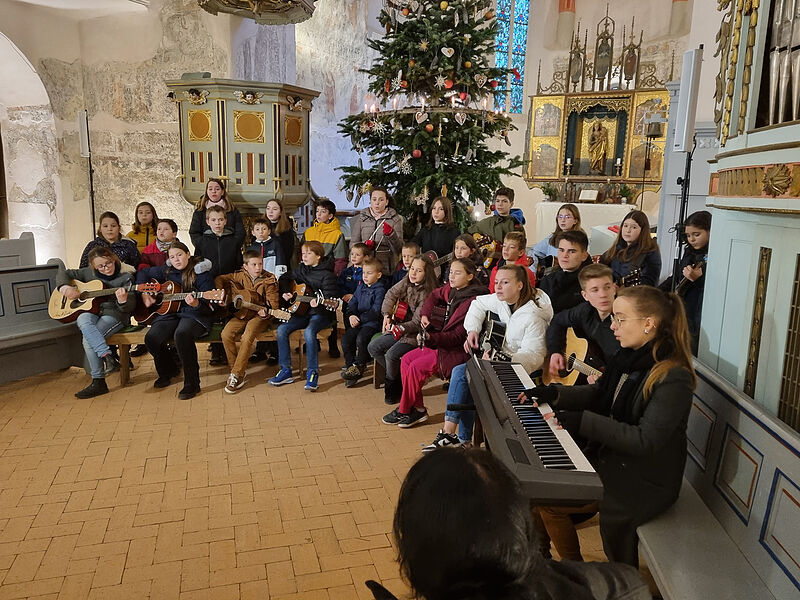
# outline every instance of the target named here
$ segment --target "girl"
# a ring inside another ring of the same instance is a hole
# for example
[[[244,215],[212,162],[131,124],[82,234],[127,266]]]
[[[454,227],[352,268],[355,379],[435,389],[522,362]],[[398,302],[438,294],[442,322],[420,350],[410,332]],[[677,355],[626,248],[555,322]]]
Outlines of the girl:
[[[135,220],[132,226],[132,230],[126,236],[136,242],[140,254],[156,237],[156,225],[159,220],[154,207],[150,202],[141,202],[136,206],[135,213]]]
[[[450,271],[449,283],[433,291],[428,297],[421,311],[420,325],[423,331],[417,334],[418,347],[404,355],[401,361],[402,395],[399,407],[382,418],[384,423],[404,428],[426,421],[428,417],[422,394],[422,387],[429,376],[436,374],[448,380],[454,367],[465,362],[468,356],[464,348],[467,333],[464,327],[464,318],[474,297],[488,292],[487,288],[474,281],[476,271],[473,263],[467,259],[453,261]]]
[[[633,210],[624,217],[615,244],[602,255],[601,262],[611,267],[614,277],[618,284],[628,286],[632,283],[625,278],[637,270],[641,271],[634,284],[655,285],[660,275],[661,265],[661,257],[657,242],[652,238],[648,217],[643,211]]]
[[[710,229],[711,225],[711,213],[707,211],[699,211],[689,215],[684,224],[687,247],[680,263],[682,276],[678,278],[676,290],[683,300],[687,316],[693,354],[697,355],[705,280],[705,264],[707,260]]]
[[[537,261],[541,262],[548,257],[553,257],[545,261],[550,263],[543,266],[550,267],[554,263],[558,253],[556,238],[559,233],[570,230],[578,230],[583,231],[581,227],[581,219],[579,210],[577,206],[570,203],[561,205],[557,214],[554,231],[535,245],[533,249],[533,254]]]
[[[122,262],[136,268],[140,261],[140,254],[134,241],[121,235],[121,230],[119,218],[114,212],[106,211],[101,214],[96,238],[87,244],[83,251],[80,262],[80,268],[89,267],[89,254],[95,247],[103,247],[108,248],[117,255]]]
[[[160,266],[165,264],[167,260],[169,247],[174,241],[179,241],[176,236],[178,231],[178,227],[175,221],[171,219],[160,219],[156,227],[156,238],[141,252],[141,260],[138,270],[154,266]]]
[[[416,347],[416,335],[419,330],[422,305],[431,292],[437,287],[436,275],[432,261],[426,256],[419,255],[411,261],[406,277],[387,291],[381,309],[383,316],[382,335],[371,341],[368,347],[369,354],[384,368],[386,374],[385,383],[385,403],[394,404],[400,401],[401,386],[400,375],[400,362],[403,355]],[[399,300],[408,304],[407,315],[403,320],[393,319],[393,312]]]
[[[370,206],[351,219],[351,234],[350,247],[357,243],[364,243],[372,248],[376,256],[383,263],[383,273],[393,273],[397,263],[397,256],[401,251],[403,243],[402,231],[403,221],[401,217],[392,206],[392,199],[384,188],[376,187],[371,191]]]
[[[269,223],[270,232],[270,236],[277,240],[281,250],[280,255],[284,262],[279,264],[285,264],[288,270],[297,266],[297,261],[295,255],[297,240],[292,222],[285,213],[282,203],[278,200],[273,200],[268,201],[265,211],[265,215]]]
[[[212,310],[206,301],[190,296],[183,301],[178,312],[157,316],[145,336],[145,344],[153,357],[158,377],[154,383],[155,388],[166,388],[179,371],[168,348],[169,343],[173,338],[184,372],[184,385],[179,394],[179,399],[191,399],[200,392],[200,381],[196,345],[196,340],[208,334],[213,319]],[[137,273],[137,282],[142,283],[154,279],[161,282],[172,281],[179,284],[184,292],[196,291],[200,292],[212,290],[215,284],[209,272],[197,273],[195,267],[202,262],[201,258],[191,256],[187,246],[180,242],[173,242],[168,251],[169,265],[146,268]],[[151,295],[142,294],[142,302],[149,307],[157,300]]]
[[[77,326],[81,330],[84,349],[89,365],[92,380],[89,386],[75,393],[76,398],[85,399],[108,393],[105,377],[117,367],[116,362],[105,339],[130,323],[130,315],[135,306],[135,294],[129,293],[124,289],[117,289],[115,295],[101,303],[98,314],[85,312],[77,317]],[[117,255],[108,248],[101,246],[97,246],[89,252],[87,259],[90,266],[75,270],[60,269],[56,279],[57,288],[66,297],[71,300],[78,298],[79,294],[76,288],[71,285],[72,279],[86,282],[99,279],[109,288],[120,288],[131,283],[134,273],[128,265],[123,265]]]
[[[558,423],[572,433],[599,445],[597,471],[603,482],[604,494],[600,504],[600,530],[605,552],[609,560],[638,566],[638,544],[636,528],[662,513],[676,501],[681,485],[686,457],[686,427],[696,381],[689,345],[689,333],[683,304],[677,294],[664,292],[649,286],[620,289],[614,302],[611,328],[623,349],[612,359],[599,383],[583,386],[543,386],[526,390],[521,396],[548,403],[555,409]]]
[[[488,313],[494,313],[507,328],[502,350],[513,362],[522,364],[528,374],[540,368],[546,354],[545,331],[554,314],[548,295],[532,287],[524,266],[507,264],[498,269],[494,294],[478,296],[471,304],[464,320],[464,327],[467,332],[467,346],[472,349],[478,348],[479,336]],[[444,427],[430,445],[423,448],[423,452],[445,447],[471,443],[475,416],[475,412],[447,410]],[[447,401],[447,405],[463,405],[474,404],[466,379],[466,364],[460,364],[452,369]]]
[[[490,275],[483,265],[484,258],[481,256],[474,238],[471,234],[462,234],[456,238],[453,247],[453,259],[469,259],[475,264],[476,270],[476,279],[483,285],[488,286]],[[442,270],[441,282],[446,283],[449,279],[449,275],[450,265],[448,262]]]
[[[429,222],[417,234],[415,240],[419,245],[423,253],[431,251],[435,252],[439,258],[452,251],[454,242],[459,235],[459,231],[454,225],[452,204],[448,198],[442,196],[435,199],[431,205]]]
[[[224,182],[220,179],[210,178],[207,183],[205,192],[196,204],[190,225],[189,232],[192,243],[196,248],[201,245],[204,232],[209,228],[206,217],[206,209],[212,206],[221,206],[226,212],[226,228],[232,229],[237,248],[241,247],[245,238],[245,231],[241,214],[228,198]]]

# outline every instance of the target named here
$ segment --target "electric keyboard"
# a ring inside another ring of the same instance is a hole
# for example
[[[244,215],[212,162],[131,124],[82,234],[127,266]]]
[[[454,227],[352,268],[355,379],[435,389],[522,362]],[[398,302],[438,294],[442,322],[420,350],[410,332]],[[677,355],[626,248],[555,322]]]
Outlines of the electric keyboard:
[[[544,402],[535,407],[530,403],[520,404],[516,401],[519,393],[534,385],[521,364],[492,362],[476,357],[470,359],[467,365],[467,379],[488,447],[519,479],[526,495],[537,504],[550,505],[581,505],[601,498],[603,490],[601,480],[567,430],[559,429],[552,419],[545,421],[543,415],[554,411]]]

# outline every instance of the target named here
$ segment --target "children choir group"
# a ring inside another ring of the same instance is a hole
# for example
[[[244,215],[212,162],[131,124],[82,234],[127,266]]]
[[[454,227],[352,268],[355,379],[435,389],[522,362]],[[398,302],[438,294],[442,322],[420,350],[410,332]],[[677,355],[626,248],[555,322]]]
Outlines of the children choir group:
[[[159,218],[152,203],[139,203],[131,231],[123,236],[118,215],[107,211],[100,216],[96,238],[85,247],[79,268],[59,272],[57,287],[68,298],[78,297],[73,281],[100,280],[115,291],[96,313],[84,312],[78,318],[92,381],[74,395],[87,399],[108,392],[105,377],[119,365],[107,338],[131,323],[131,314],[146,314],[157,306],[158,296],[134,292],[130,286],[147,282],[170,283],[185,295],[177,311],[154,315],[142,346],[131,354],[151,353],[157,373],[155,388],[167,387],[184,371],[180,399],[190,399],[201,391],[196,342],[228,313],[203,296],[220,288],[228,300],[242,295],[255,309],[227,320],[219,344],[211,344],[211,364],[229,365],[226,393],[236,394],[246,383],[247,365],[262,359],[279,367],[267,383],[280,387],[294,382],[289,335],[296,330],[304,331],[307,362],[304,389],[313,392],[319,388],[318,334],[326,330],[330,357],[344,356],[340,375],[347,387],[357,385],[372,360],[385,371],[384,401],[396,407],[382,418],[384,424],[407,428],[428,420],[422,386],[434,375],[446,381],[448,406],[463,407],[472,404],[465,366],[472,353],[486,356],[478,338],[488,317],[507,326],[501,353],[530,372],[563,373],[568,329],[595,344],[603,375],[580,386],[537,386],[519,397],[519,401],[548,401],[559,424],[587,443],[586,452],[604,482],[605,495],[599,506],[539,508],[537,522],[564,558],[581,559],[574,523],[577,516],[600,511],[603,542],[609,559],[636,564],[635,528],[676,500],[685,456],[685,427],[695,378],[690,356],[698,335],[711,218],[705,211],[692,214],[684,224],[687,249],[677,277],[681,296],[669,292],[669,281],[657,289],[662,262],[645,213],[633,209],[621,222],[615,243],[594,261],[577,206],[565,203],[558,212],[552,233],[528,249],[522,211],[514,207],[514,191],[498,188],[493,201],[494,213],[462,232],[454,225],[451,201],[441,196],[431,203],[428,220],[411,240],[403,238],[403,221],[386,189],[372,189],[369,206],[352,218],[349,244],[342,232],[334,203],[324,198],[316,203],[314,224],[298,237],[280,202],[272,199],[247,232],[241,214],[227,196],[223,180],[211,179],[196,206],[189,231],[195,254],[176,237],[178,228],[174,220]],[[423,451],[472,443],[474,411],[447,410],[443,428]],[[276,324],[276,343],[257,343],[257,336]],[[338,341],[337,310],[342,312],[344,332]]]

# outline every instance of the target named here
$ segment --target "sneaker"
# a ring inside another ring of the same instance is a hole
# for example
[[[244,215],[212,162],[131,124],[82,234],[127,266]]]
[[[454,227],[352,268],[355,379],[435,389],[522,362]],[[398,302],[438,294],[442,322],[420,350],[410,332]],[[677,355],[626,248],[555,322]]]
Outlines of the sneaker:
[[[356,381],[362,377],[363,373],[363,368],[359,366],[354,364],[347,368],[342,375],[342,379]]]
[[[228,379],[228,381],[224,389],[225,392],[231,394],[235,393],[244,386],[246,381],[245,376],[238,377],[233,373],[231,373]]]
[[[426,409],[420,410],[413,408],[411,413],[407,415],[402,415],[401,418],[397,424],[398,427],[403,428],[408,428],[428,420],[428,414]]]
[[[119,370],[120,366],[118,361],[114,357],[111,353],[102,356],[103,366],[103,377],[107,376],[112,373]]]
[[[276,386],[292,383],[294,382],[291,369],[281,368],[277,375],[267,381],[270,384]]]
[[[307,376],[307,380],[304,389],[310,391],[315,391],[319,388],[318,381],[319,375],[317,371],[309,370]]]
[[[429,452],[440,448],[457,447],[461,445],[461,443],[457,435],[446,433],[441,429],[432,443],[422,448],[422,452]]]
[[[346,388],[350,388],[358,384],[358,380],[350,379],[346,379],[345,382],[345,386]]]
[[[386,415],[382,418],[382,422],[389,425],[397,425],[401,420],[403,418],[407,416],[399,412],[399,409],[394,409],[392,412]]]

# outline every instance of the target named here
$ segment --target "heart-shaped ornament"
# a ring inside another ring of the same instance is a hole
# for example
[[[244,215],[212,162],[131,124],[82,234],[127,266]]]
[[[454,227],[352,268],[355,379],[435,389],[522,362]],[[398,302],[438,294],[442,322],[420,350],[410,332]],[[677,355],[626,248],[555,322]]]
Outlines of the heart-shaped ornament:
[[[420,111],[415,114],[416,122],[419,124],[423,123],[428,120],[428,114],[425,112]]]
[[[486,84],[487,80],[487,79],[486,75],[482,74],[476,74],[474,77],[475,81],[479,88],[481,88]]]
[[[463,126],[466,121],[467,117],[468,116],[464,113],[459,113],[461,112],[454,114],[454,117],[457,123],[461,126]]]
[[[449,58],[453,57],[455,50],[451,47],[443,47],[441,50],[442,54]]]

